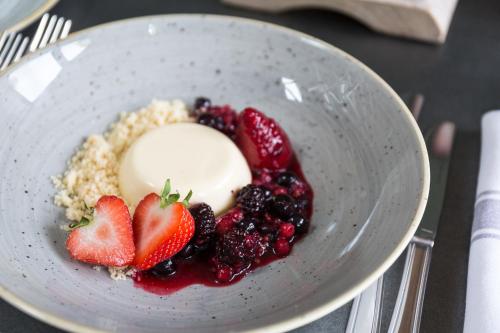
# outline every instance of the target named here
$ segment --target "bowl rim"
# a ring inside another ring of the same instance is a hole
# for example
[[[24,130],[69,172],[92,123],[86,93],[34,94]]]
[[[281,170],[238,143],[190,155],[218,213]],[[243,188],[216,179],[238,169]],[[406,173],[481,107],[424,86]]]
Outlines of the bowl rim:
[[[66,39],[60,40],[45,48],[23,57],[19,62],[10,66],[7,70],[0,74],[0,79],[25,62],[40,55],[48,49],[54,48],[62,43],[80,38],[81,36],[93,31],[113,26],[125,24],[136,21],[146,21],[156,19],[175,19],[192,18],[219,20],[231,20],[253,25],[259,28],[266,27],[303,39],[312,41],[325,49],[341,55],[359,67],[380,84],[391,96],[403,111],[401,116],[406,117],[416,137],[419,147],[420,167],[422,171],[420,181],[422,190],[418,199],[418,206],[414,213],[411,223],[406,233],[390,254],[379,267],[357,284],[345,291],[337,297],[299,315],[277,322],[264,325],[240,332],[280,332],[292,330],[312,322],[330,313],[354,298],[375,281],[392,265],[405,249],[416,231],[421,220],[427,203],[430,184],[430,170],[427,149],[423,136],[414,118],[406,105],[395,91],[382,78],[366,65],[346,52],[329,43],[308,34],[283,26],[265,21],[228,15],[190,13],[192,14],[165,14],[141,16],[107,22],[71,33]],[[106,331],[72,321],[51,313],[35,306],[11,292],[4,286],[0,285],[0,298],[33,317],[58,328],[85,333],[108,333]]]

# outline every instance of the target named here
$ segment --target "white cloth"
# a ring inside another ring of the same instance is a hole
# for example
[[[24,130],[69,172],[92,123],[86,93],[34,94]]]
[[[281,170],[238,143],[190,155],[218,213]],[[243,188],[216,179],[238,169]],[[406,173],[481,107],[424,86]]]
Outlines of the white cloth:
[[[472,229],[469,259],[464,333],[495,333],[500,332],[500,111],[492,111],[485,114],[482,119],[482,138],[480,168],[476,198],[474,218]]]

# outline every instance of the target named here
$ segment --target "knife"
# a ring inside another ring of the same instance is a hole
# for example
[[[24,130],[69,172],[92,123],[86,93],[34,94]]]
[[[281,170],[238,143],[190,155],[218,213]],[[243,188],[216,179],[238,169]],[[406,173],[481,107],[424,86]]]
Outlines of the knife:
[[[452,149],[455,129],[455,125],[450,122],[443,122],[435,129],[426,133],[426,143],[429,155],[431,179],[431,184],[427,206],[421,222],[408,247],[403,275],[388,333],[419,333],[420,322],[427,278],[429,270],[431,255],[444,201],[450,157]]]

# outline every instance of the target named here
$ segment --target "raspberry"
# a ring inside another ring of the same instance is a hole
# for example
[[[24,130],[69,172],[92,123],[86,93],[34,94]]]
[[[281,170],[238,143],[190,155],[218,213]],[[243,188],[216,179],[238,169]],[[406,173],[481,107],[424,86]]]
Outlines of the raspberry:
[[[244,211],[248,213],[257,214],[262,212],[266,209],[267,193],[266,189],[260,186],[249,184],[241,189],[238,194],[236,200],[238,206]]]

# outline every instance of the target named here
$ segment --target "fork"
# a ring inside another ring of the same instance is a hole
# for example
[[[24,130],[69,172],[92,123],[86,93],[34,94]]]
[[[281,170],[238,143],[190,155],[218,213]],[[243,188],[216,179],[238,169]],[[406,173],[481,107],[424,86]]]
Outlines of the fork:
[[[21,33],[10,32],[4,31],[0,37],[0,72],[6,69],[10,64],[15,63],[22,57],[29,43],[29,52],[33,52],[55,42],[56,40],[66,38],[71,28],[72,21],[55,15],[50,16],[47,12],[42,17],[30,44],[30,38],[22,35]]]

